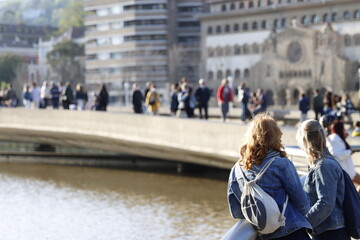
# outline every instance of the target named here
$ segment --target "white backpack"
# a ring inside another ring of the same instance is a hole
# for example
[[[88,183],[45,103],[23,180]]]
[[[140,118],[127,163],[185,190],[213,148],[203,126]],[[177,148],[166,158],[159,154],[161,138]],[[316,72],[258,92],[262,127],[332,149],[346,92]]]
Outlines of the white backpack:
[[[263,175],[267,170],[272,163],[277,157],[274,157],[263,167],[257,175],[254,180],[249,181],[246,177],[242,169],[238,163],[235,169],[236,178],[239,184],[240,189],[242,192],[240,203],[243,215],[244,215],[245,219],[255,226],[255,227],[260,234],[269,234],[275,232],[279,228],[286,225],[285,224],[286,219],[284,215],[287,206],[288,200],[288,194],[284,203],[282,212],[280,212],[279,208],[275,200],[260,187],[256,183]],[[243,187],[240,180],[242,176],[244,183]]]

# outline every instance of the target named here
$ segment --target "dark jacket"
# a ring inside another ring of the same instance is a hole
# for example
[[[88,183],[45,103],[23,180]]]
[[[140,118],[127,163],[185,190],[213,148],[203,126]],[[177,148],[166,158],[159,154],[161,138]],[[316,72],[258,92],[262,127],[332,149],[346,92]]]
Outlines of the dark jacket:
[[[201,106],[207,106],[208,102],[210,98],[210,89],[209,91],[208,87],[204,86],[205,87],[200,87],[196,90],[195,95],[195,97],[198,102]]]
[[[143,98],[142,94],[139,90],[135,90],[133,93],[132,97],[132,101],[133,107],[135,113],[143,113],[143,104],[142,104],[144,99]]]
[[[304,112],[304,114],[308,112],[309,108],[309,101],[307,97],[305,97],[301,99],[299,103],[299,109],[303,114]]]

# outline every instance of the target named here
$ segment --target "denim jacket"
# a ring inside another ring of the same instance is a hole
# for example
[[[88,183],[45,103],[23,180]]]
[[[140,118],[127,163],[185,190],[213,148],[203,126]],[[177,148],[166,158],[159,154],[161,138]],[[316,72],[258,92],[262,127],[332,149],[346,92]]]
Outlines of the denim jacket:
[[[270,151],[260,165],[253,165],[249,171],[244,171],[247,178],[251,180],[255,178],[255,177],[266,163],[273,157],[277,157],[273,162],[269,168],[257,183],[261,188],[271,196],[272,196],[278,205],[281,212],[287,194],[289,198],[287,207],[285,211],[286,222],[285,226],[278,229],[273,233],[264,235],[258,235],[258,239],[270,239],[282,237],[302,228],[306,228],[311,229],[311,225],[304,216],[310,209],[309,201],[302,187],[296,170],[293,164],[289,159],[280,157],[279,152]],[[243,185],[243,180],[241,176],[235,176],[235,165],[230,172],[228,187],[228,202],[231,214],[235,219],[244,219],[240,205],[241,191],[238,184],[237,177]]]
[[[340,165],[332,155],[326,154],[326,158],[317,160],[311,168],[310,167],[309,173],[305,180],[304,187],[305,192],[308,194],[310,201],[311,207],[309,211],[306,215],[314,230],[313,235],[317,235],[326,231],[344,228],[344,218],[342,205],[344,198],[344,179],[342,169]]]

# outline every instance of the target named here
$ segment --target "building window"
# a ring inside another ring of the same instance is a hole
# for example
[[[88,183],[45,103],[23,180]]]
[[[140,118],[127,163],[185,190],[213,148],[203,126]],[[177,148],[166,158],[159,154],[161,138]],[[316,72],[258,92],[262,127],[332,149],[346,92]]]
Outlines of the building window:
[[[208,74],[208,80],[213,80],[214,76],[213,72],[211,71],[209,71]]]
[[[233,32],[238,32],[239,30],[239,24],[234,24],[233,30],[235,31]]]
[[[248,23],[244,23],[243,26],[243,31],[247,31],[248,29]]]
[[[212,34],[213,32],[213,28],[210,26],[209,25],[207,32],[208,34]]]
[[[259,45],[257,44],[253,44],[252,47],[252,53],[257,54],[259,53]]]
[[[329,16],[326,12],[323,16],[323,21],[324,23],[329,22],[330,18],[329,20]]]
[[[274,28],[276,28],[280,27],[280,23],[278,19],[275,19],[274,22],[273,26],[274,24]]]
[[[262,0],[258,0],[258,2],[257,6],[260,7],[261,7],[262,3]]]
[[[223,48],[219,47],[217,47],[216,50],[216,56],[223,56]]]
[[[267,5],[269,6],[273,4],[273,0],[267,0]]]
[[[236,55],[240,55],[241,53],[241,47],[237,45],[234,47],[234,54]]]
[[[333,13],[331,19],[333,21],[338,21],[339,19],[338,18],[338,14],[337,13]]]
[[[232,48],[230,46],[226,46],[225,49],[225,56],[231,56],[232,54]]]
[[[317,16],[316,14],[312,16],[311,21],[314,25],[315,24],[319,23],[319,21],[318,14]]]
[[[351,19],[351,15],[349,11],[345,11],[343,15],[343,19],[347,20]]]
[[[232,75],[231,70],[227,69],[229,70],[226,70],[226,77],[231,77]]]
[[[354,18],[356,19],[360,19],[360,11],[358,10],[356,10],[354,14]]]
[[[307,16],[303,16],[301,20],[301,24],[305,25],[309,24],[309,20]]]
[[[222,80],[223,78],[223,72],[220,70],[218,70],[217,73],[217,78],[218,80]]]
[[[287,19],[286,18],[282,18],[281,23],[281,27],[286,27],[287,25]]]
[[[345,35],[344,38],[344,44],[347,48],[347,46],[351,46],[351,37],[349,35]]]
[[[354,36],[354,42],[355,46],[360,46],[360,34],[358,34]]]
[[[254,5],[253,1],[250,1],[248,6],[249,8],[253,8],[254,6]]]
[[[225,28],[225,32],[228,33],[230,32],[230,25],[226,25]]]
[[[244,2],[241,2],[239,6],[240,9],[243,9],[245,6]]]
[[[268,29],[268,24],[267,20],[263,20],[261,24],[262,29]]]
[[[209,57],[213,57],[214,55],[214,50],[212,48],[208,48],[208,55]]]
[[[221,33],[221,26],[217,26],[216,29],[216,33]]]
[[[244,72],[244,78],[248,78],[250,75],[250,73],[249,69],[245,69]]]
[[[236,7],[234,3],[233,2],[230,6],[230,10],[235,10]]]
[[[241,75],[241,73],[239,69],[236,69],[235,72],[235,77],[234,75],[235,79],[240,79]]]
[[[250,52],[249,46],[246,44],[243,46],[243,54],[249,54]]]
[[[227,8],[225,4],[222,5],[222,10],[223,12],[227,10]]]
[[[257,30],[258,28],[258,23],[257,22],[253,22],[252,24],[252,28],[253,30]]]

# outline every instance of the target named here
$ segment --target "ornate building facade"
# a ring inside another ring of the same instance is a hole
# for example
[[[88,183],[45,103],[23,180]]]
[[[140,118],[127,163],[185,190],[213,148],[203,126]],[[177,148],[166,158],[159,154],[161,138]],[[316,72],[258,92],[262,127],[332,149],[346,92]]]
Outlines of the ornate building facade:
[[[359,88],[358,70],[360,57],[360,6],[358,0],[270,0],[242,1],[223,1],[210,4],[209,11],[200,17],[202,29],[202,53],[201,74],[212,88],[216,88],[223,77],[231,77],[234,88],[242,82],[246,82],[251,89],[262,88],[270,95],[275,104],[297,104],[299,93],[307,93],[311,96],[314,88],[323,88],[339,93],[355,90]]]

